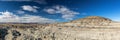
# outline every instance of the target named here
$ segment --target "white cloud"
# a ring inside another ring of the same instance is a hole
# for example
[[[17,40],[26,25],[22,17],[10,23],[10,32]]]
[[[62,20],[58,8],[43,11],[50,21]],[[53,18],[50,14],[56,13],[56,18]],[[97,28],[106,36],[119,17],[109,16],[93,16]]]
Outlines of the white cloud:
[[[40,8],[36,6],[35,6],[32,7],[38,9]]]
[[[44,9],[44,11],[48,12],[50,14],[55,14],[56,12],[56,10],[51,8],[47,9]]]
[[[64,15],[61,17],[67,20],[72,20],[75,15]]]
[[[57,22],[55,20],[46,18],[39,16],[27,15],[22,16],[18,16],[8,11],[4,12],[0,12],[1,16],[0,14],[0,22],[13,22],[26,23],[52,23]]]
[[[18,10],[17,13],[20,14],[24,14],[25,12],[21,10]]]
[[[46,0],[0,0],[1,1],[21,1],[19,2],[24,1],[31,2],[35,2],[41,4],[47,4]]]
[[[36,12],[38,11],[36,10],[40,8],[36,6],[25,5],[21,7],[23,8],[22,9],[27,11]]]
[[[54,6],[51,8],[43,9],[50,14],[62,13],[60,14],[62,14],[62,18],[66,19],[67,20],[72,20],[75,16],[76,15],[80,13],[78,12],[73,11],[68,8],[64,6],[56,5],[58,6]]]

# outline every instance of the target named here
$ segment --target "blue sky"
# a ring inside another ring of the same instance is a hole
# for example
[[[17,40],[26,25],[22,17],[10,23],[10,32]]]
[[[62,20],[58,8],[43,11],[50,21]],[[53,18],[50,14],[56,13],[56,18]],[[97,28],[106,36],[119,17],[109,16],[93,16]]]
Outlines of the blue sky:
[[[88,16],[100,16],[104,17],[109,18],[116,21],[120,21],[119,14],[120,16],[120,0],[0,0],[0,22],[16,22],[31,23],[31,22],[35,23],[33,22],[38,23],[47,23],[62,22],[66,22],[72,20],[74,20]]]

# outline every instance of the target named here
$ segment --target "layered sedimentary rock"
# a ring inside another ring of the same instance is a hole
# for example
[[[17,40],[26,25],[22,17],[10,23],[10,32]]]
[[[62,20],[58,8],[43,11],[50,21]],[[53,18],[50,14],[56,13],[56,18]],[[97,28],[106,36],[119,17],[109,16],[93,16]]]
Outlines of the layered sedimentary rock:
[[[0,27],[0,40],[120,40],[120,30],[119,32],[120,28],[120,24],[119,22],[115,22],[109,19],[103,17],[95,16],[91,16],[89,17],[88,17],[76,20],[70,22],[62,23],[51,24],[43,25],[39,25],[37,24],[33,26],[30,24],[31,25],[27,24],[10,24],[7,26],[4,24],[2,24],[0,25],[5,27]]]

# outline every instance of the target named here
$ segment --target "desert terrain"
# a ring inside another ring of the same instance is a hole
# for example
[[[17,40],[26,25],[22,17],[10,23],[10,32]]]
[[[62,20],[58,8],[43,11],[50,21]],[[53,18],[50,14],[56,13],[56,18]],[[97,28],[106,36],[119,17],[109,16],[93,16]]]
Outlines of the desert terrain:
[[[10,23],[6,24],[0,24],[0,40],[120,40],[120,23],[112,20],[111,19],[97,16],[91,16],[87,17],[75,20],[68,22],[61,23],[45,24],[40,25],[42,24],[8,24]]]

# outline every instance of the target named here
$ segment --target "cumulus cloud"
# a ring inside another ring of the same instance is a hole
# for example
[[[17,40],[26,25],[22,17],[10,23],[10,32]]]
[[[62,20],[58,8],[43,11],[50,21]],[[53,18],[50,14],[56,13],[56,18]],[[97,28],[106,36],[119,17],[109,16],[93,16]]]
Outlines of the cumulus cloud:
[[[66,19],[67,20],[72,20],[75,16],[76,15],[80,13],[78,12],[73,11],[68,8],[64,6],[56,5],[58,6],[54,6],[51,8],[44,9],[44,11],[45,11],[50,14],[62,13],[60,14],[62,14],[62,18]]]
[[[47,4],[46,0],[0,0],[1,1],[16,1],[20,2],[24,1],[31,2],[35,2],[41,4]]]
[[[27,15],[22,16],[18,16],[12,13],[12,12],[7,11],[5,12],[0,12],[1,16],[0,14],[0,22],[13,22],[26,23],[52,23],[57,22],[55,20],[46,18],[39,16]]]
[[[36,10],[40,8],[36,6],[25,5],[21,7],[23,8],[22,9],[27,11],[36,12],[38,11]]]

